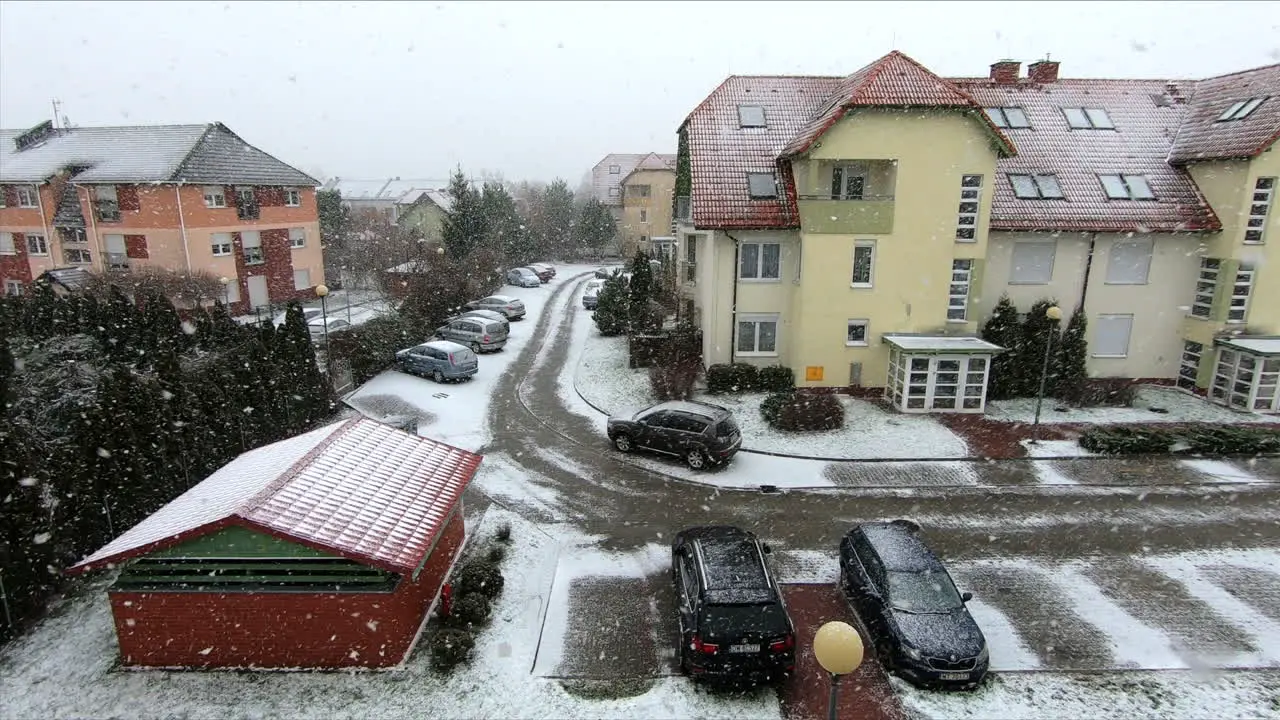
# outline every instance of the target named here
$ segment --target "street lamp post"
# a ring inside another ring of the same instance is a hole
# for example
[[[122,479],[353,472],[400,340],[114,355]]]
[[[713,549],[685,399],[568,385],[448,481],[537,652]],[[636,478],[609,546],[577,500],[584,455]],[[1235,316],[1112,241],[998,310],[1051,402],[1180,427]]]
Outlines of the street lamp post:
[[[322,304],[322,320],[324,327],[324,336],[326,352],[328,345],[328,331],[326,298],[329,293],[329,288],[322,284],[315,287],[316,295],[320,297]]]
[[[837,712],[838,683],[841,676],[854,672],[862,663],[864,656],[864,646],[858,631],[848,624],[840,621],[830,621],[821,626],[816,633],[813,642],[813,650],[818,663],[830,674],[831,684],[828,708],[828,720],[836,720]]]
[[[1033,436],[1031,442],[1039,442],[1039,433],[1038,429],[1041,415],[1043,400],[1045,394],[1052,347],[1052,340],[1057,328],[1057,322],[1061,321],[1062,311],[1058,306],[1049,306],[1045,312],[1045,317],[1052,323],[1046,335],[1046,343],[1041,375],[1035,408],[1033,423]]]

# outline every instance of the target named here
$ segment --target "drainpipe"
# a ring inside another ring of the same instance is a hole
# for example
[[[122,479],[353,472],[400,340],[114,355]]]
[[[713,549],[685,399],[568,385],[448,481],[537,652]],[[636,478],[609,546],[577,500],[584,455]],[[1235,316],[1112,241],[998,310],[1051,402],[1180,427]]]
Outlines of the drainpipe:
[[[736,363],[736,303],[738,291],[738,280],[737,273],[739,270],[741,241],[726,231],[725,235],[734,242],[735,247],[733,268],[732,269],[733,276],[731,303],[731,327],[730,350],[730,364]]]
[[[43,199],[40,185],[35,185],[38,210],[41,216],[43,232],[48,253],[54,267],[56,267],[61,264],[54,255],[53,250],[54,245],[53,240],[49,232],[49,228],[43,204]]]
[[[185,261],[188,275],[190,275],[192,270],[189,249],[187,231],[185,225],[184,213],[180,190],[183,184],[179,183],[175,185],[175,194],[179,216],[180,228],[183,245]]]
[[[1086,257],[1085,269],[1079,301],[1079,307],[1084,310],[1095,251],[1097,234],[1095,233],[1089,233],[1089,245]]]

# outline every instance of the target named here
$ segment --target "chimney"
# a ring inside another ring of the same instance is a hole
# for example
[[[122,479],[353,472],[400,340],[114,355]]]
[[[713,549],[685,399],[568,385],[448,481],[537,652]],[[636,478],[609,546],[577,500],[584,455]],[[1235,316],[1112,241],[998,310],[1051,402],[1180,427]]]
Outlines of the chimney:
[[[1028,78],[1033,82],[1043,84],[1055,83],[1058,80],[1060,63],[1056,61],[1044,60],[1033,63],[1028,66]]]
[[[998,83],[1005,84],[1010,84],[1018,82],[1021,67],[1021,61],[1009,60],[999,60],[990,66],[990,79]]]

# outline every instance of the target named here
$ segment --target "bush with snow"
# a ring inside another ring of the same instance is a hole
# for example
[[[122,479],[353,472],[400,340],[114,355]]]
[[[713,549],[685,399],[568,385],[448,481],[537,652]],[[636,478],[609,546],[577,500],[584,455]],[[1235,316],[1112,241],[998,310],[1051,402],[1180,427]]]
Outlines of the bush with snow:
[[[431,638],[430,644],[432,668],[440,672],[447,673],[451,671],[458,665],[470,660],[475,643],[474,638],[469,631],[459,628],[444,628],[437,631]]]
[[[459,594],[479,593],[491,598],[496,597],[501,594],[505,582],[501,572],[496,564],[484,557],[480,557],[470,561],[458,571],[454,585]]]
[[[761,404],[761,413],[767,423],[780,430],[793,431],[810,431],[833,430],[842,427],[844,423],[844,407],[833,394],[818,394],[798,393],[793,391],[772,393]]]
[[[449,617],[454,624],[460,627],[471,628],[485,624],[489,620],[491,613],[491,599],[481,592],[468,592],[458,597],[453,604]]]

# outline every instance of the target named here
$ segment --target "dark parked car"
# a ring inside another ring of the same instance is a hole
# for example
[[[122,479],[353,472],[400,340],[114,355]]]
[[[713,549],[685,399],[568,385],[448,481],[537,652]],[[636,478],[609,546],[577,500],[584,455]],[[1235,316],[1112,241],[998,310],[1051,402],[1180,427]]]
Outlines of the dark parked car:
[[[535,263],[526,266],[528,269],[535,273],[541,283],[545,284],[551,280],[554,275],[553,271],[549,267]]]
[[[764,557],[771,551],[750,532],[733,526],[700,526],[677,532],[672,549],[672,572],[679,614],[681,670],[695,678],[740,682],[777,681],[793,670],[795,659],[794,627]]]
[[[731,412],[722,406],[693,401],[671,401],[658,404],[631,415],[609,417],[607,424],[607,434],[616,449],[625,453],[639,448],[682,458],[691,468],[698,470],[728,462],[741,446],[741,434]]]
[[[970,689],[979,686],[989,667],[989,654],[984,635],[964,605],[973,597],[970,593],[960,593],[942,563],[922,540],[914,523],[899,520],[859,525],[845,535],[840,546],[840,586],[864,622],[881,663],[910,682],[923,687]]]

